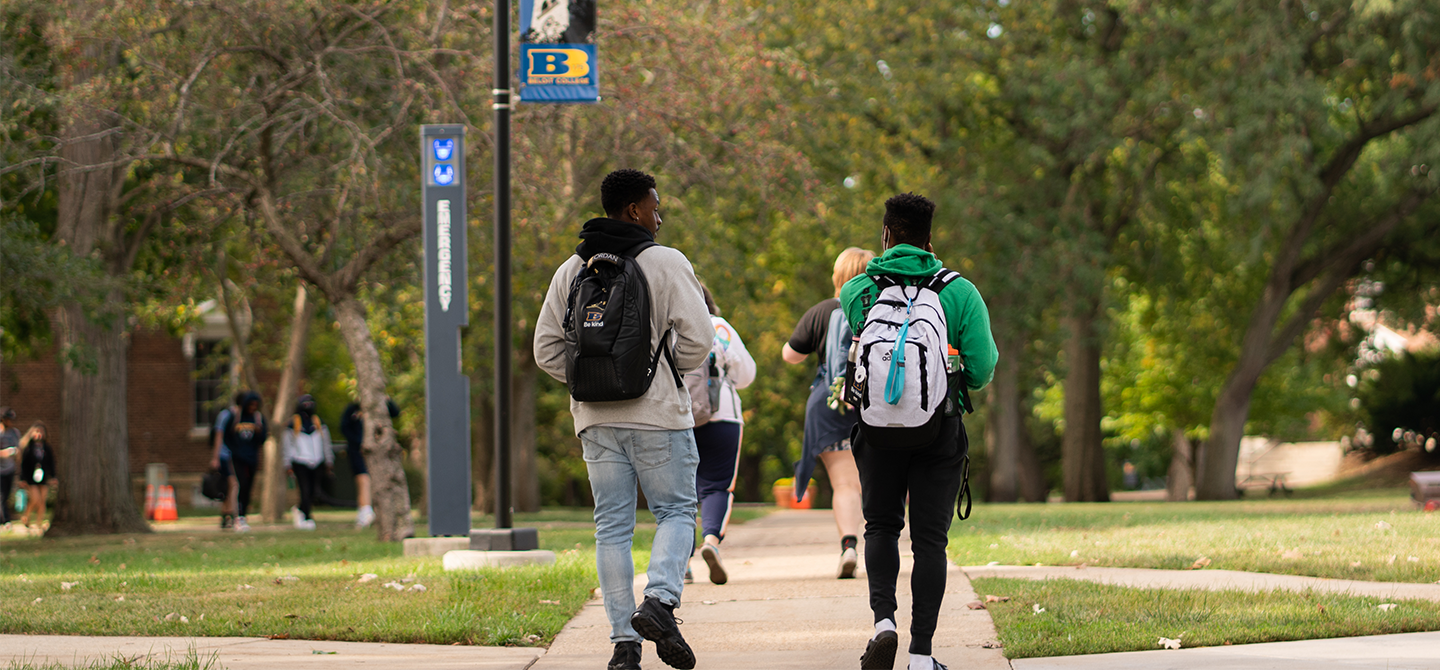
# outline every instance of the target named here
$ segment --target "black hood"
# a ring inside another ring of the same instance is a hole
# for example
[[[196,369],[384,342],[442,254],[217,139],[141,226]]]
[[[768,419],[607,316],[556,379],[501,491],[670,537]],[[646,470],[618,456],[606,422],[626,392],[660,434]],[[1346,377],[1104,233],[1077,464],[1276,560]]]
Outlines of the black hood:
[[[256,391],[246,391],[241,397],[239,406],[242,412],[247,410],[247,409],[251,402],[257,403],[257,412],[262,402],[261,396]]]
[[[601,217],[592,219],[585,223],[579,235],[582,241],[576,248],[576,254],[587,262],[595,255],[601,253],[611,253],[619,255],[633,255],[626,253],[638,245],[654,241],[654,236],[647,230],[638,224],[614,219]]]

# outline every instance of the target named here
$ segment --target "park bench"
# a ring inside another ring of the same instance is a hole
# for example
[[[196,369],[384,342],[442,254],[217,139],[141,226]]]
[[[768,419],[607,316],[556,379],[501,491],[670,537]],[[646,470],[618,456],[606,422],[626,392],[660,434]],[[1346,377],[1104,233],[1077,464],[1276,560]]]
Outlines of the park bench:
[[[1271,497],[1280,492],[1289,497],[1294,491],[1285,484],[1290,472],[1275,472],[1273,473],[1253,473],[1245,477],[1237,486],[1237,493],[1243,496],[1245,490],[1249,489],[1268,488]]]

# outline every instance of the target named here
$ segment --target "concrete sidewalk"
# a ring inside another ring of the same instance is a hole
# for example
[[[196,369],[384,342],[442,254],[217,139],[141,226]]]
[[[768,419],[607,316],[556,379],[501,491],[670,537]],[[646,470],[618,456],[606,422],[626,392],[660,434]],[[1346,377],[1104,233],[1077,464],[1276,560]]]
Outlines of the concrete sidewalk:
[[[1014,670],[1208,670],[1214,668],[1229,670],[1284,670],[1307,669],[1362,670],[1435,670],[1440,667],[1440,633],[1429,632],[1377,636],[1165,650],[1012,660]]]
[[[41,666],[60,664],[84,667],[98,661],[107,661],[119,658],[138,661],[181,662],[194,653],[203,668],[212,657],[223,670],[341,670],[421,667],[429,670],[525,670],[543,653],[544,649],[285,640],[244,637],[93,637],[46,635],[0,635],[0,663],[7,667],[24,663]]]
[[[1225,570],[1168,570],[1133,568],[1121,568],[1037,566],[967,566],[962,569],[970,578],[989,577],[1020,578],[1036,580],[1053,579],[1073,579],[1134,588],[1229,590],[1260,592],[1275,590],[1309,591],[1384,598],[1429,600],[1440,602],[1440,584],[1397,583],[1334,579]]]
[[[684,588],[683,604],[675,613],[684,622],[680,629],[697,655],[697,670],[747,668],[761,670],[855,668],[873,629],[865,577],[840,581],[834,577],[840,547],[831,511],[782,511],[730,528],[722,551],[730,582],[720,587],[709,583],[707,565],[697,557],[691,563],[697,582]],[[988,611],[967,609],[965,605],[976,598],[964,573],[952,566],[934,644],[934,657],[953,668],[1007,670],[1011,667],[1001,650],[981,647],[997,639]],[[592,670],[605,667],[613,648],[609,641],[610,628],[599,600],[595,598],[561,632],[550,649],[535,665],[534,670]],[[900,644],[895,667],[905,668],[910,616],[908,541],[902,543],[902,571],[898,584]],[[642,667],[667,668],[655,655],[653,644],[645,643]],[[637,594],[644,585],[644,575],[637,575]]]

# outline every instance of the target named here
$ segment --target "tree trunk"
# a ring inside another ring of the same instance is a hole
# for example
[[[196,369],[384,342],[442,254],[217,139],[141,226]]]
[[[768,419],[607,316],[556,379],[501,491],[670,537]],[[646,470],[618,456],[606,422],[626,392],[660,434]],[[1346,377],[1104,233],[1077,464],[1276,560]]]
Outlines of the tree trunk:
[[[51,313],[61,368],[61,426],[57,427],[57,502],[48,536],[112,533],[150,532],[132,493],[129,468],[127,382],[128,340],[123,306],[128,303],[120,288],[111,288],[95,316],[78,303],[64,304]],[[117,169],[79,169],[113,162],[118,152],[116,135],[104,133],[114,128],[113,116],[98,114],[94,109],[70,108],[63,132],[67,141],[59,150],[68,167],[58,174],[58,216],[54,239],[80,257],[98,253],[111,277],[124,277],[130,267],[124,229],[115,222],[115,206],[124,178]],[[65,86],[76,89],[113,66],[116,56],[114,45],[91,41],[65,71]]]
[[[341,334],[356,370],[359,401],[366,418],[366,430],[361,447],[371,474],[373,504],[379,541],[394,542],[414,536],[414,525],[410,512],[408,487],[403,468],[404,452],[397,438],[386,404],[386,380],[378,351],[365,318],[364,306],[352,295],[327,297],[335,308]]]
[[[1024,431],[1022,412],[1022,400],[1018,382],[1019,366],[1015,353],[1018,348],[1015,337],[1002,337],[997,342],[1000,354],[990,388],[990,416],[987,422],[987,443],[990,447],[989,462],[989,487],[987,499],[992,502],[1016,502],[1019,497],[1019,451]]]
[[[511,474],[512,508],[518,512],[537,512],[541,505],[537,465],[536,397],[539,370],[534,361],[531,341],[533,335],[523,337],[525,344],[517,348],[512,380],[511,457],[512,470]]]
[[[1185,434],[1183,429],[1175,428],[1173,432],[1172,446],[1172,457],[1167,479],[1167,493],[1166,500],[1171,501],[1188,501],[1190,489],[1194,484],[1195,463],[1193,443]]]
[[[297,289],[288,341],[285,365],[271,408],[271,430],[264,446],[264,459],[265,467],[262,477],[261,507],[264,520],[270,523],[278,522],[285,511],[286,499],[285,466],[282,462],[278,441],[279,432],[292,414],[291,406],[298,394],[299,382],[304,373],[304,357],[310,324],[316,312],[316,302],[308,296],[304,283],[299,283]]]
[[[56,449],[58,489],[53,522],[46,535],[50,537],[97,534],[150,532],[132,493],[128,451],[127,418],[127,361],[128,337],[124,330],[125,316],[115,314],[105,325],[92,322],[79,305],[69,304],[55,310],[53,324],[61,359],[61,407],[62,427]],[[111,304],[124,304],[118,289],[109,295]]]
[[[1067,502],[1086,502],[1109,501],[1108,484],[1102,442],[1101,422],[1102,416],[1100,385],[1100,344],[1095,330],[1099,309],[1097,304],[1086,310],[1065,319],[1069,332],[1066,348],[1068,370],[1064,385],[1064,406],[1065,428],[1062,443],[1062,461],[1064,472],[1064,497]]]
[[[1263,364],[1259,366],[1238,366],[1226,382],[1217,398],[1210,425],[1210,435],[1199,458],[1199,479],[1197,483],[1197,500],[1227,500],[1238,498],[1235,478],[1240,443],[1247,420],[1254,388],[1263,369]]]
[[[494,436],[494,407],[492,396],[486,393],[475,393],[476,402],[472,432],[472,484],[474,488],[473,509],[485,514],[492,514],[494,510],[493,490]]]

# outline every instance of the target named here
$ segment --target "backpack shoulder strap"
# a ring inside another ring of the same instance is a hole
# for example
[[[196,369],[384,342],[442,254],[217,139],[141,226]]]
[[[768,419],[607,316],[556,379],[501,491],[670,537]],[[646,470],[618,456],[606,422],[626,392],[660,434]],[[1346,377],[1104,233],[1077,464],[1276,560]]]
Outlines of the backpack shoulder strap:
[[[922,284],[922,286],[935,292],[938,294],[956,280],[960,279],[961,275],[957,272],[946,268],[942,268]]]
[[[660,246],[654,240],[647,240],[638,243],[630,249],[625,252],[624,256],[634,259],[637,258],[640,253],[651,247]]]
[[[889,275],[867,275],[877,287],[881,291],[893,286],[897,286],[902,284],[895,276]]]

